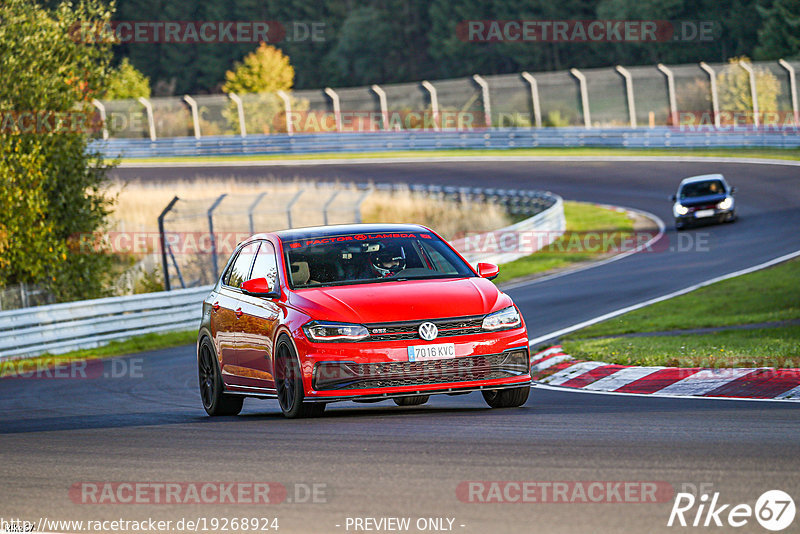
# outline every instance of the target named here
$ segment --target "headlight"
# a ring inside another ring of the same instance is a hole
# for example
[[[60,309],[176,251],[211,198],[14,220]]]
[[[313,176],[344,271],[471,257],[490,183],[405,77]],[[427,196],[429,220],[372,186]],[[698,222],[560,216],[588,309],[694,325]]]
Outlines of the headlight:
[[[324,322],[319,322],[313,321],[303,326],[303,329],[309,339],[322,342],[331,341],[352,341],[364,339],[370,335],[365,326],[355,324]]]
[[[511,328],[521,324],[521,319],[519,314],[515,307],[511,306],[500,311],[488,315],[483,319],[482,328],[486,330],[494,330]]]
[[[686,207],[678,203],[677,202],[674,206],[674,210],[676,214],[680,215],[684,215],[688,213],[689,209]]]
[[[731,207],[733,202],[731,197],[726,197],[725,199],[716,205],[717,209],[723,210],[727,210]]]

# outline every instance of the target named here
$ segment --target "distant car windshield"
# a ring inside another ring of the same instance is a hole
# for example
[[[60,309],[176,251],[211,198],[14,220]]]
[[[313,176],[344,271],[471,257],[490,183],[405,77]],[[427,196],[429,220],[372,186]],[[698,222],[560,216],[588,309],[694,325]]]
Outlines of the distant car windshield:
[[[396,280],[470,277],[475,275],[468,265],[453,252],[444,242],[434,235],[424,232],[341,234],[307,237],[284,242],[284,250],[292,288],[356,284]]]
[[[707,181],[688,183],[681,188],[680,195],[681,199],[715,195],[724,194],[726,189],[720,180],[709,180]]]

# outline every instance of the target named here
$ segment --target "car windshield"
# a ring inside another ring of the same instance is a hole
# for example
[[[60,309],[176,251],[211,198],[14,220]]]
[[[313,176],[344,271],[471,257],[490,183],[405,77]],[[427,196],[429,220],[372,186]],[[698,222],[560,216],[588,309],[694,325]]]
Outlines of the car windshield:
[[[723,184],[720,180],[709,180],[707,181],[688,183],[681,188],[680,195],[680,199],[717,195],[725,193],[725,188]]]
[[[354,284],[415,279],[470,277],[475,275],[468,265],[441,240],[432,233],[419,232],[344,234],[317,236],[285,241],[284,247],[286,262],[292,287],[297,288]]]

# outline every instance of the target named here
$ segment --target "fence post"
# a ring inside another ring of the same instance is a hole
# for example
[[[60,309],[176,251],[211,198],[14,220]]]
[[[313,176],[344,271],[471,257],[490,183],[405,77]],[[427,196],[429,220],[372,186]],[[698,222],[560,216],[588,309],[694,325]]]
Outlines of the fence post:
[[[235,103],[237,107],[237,111],[240,133],[240,137],[246,137],[247,134],[243,105],[241,98],[237,94],[233,93],[229,93],[228,95],[231,100]]]
[[[534,76],[527,72],[522,72],[521,75],[530,85],[530,86],[534,117],[534,123],[536,128],[542,128],[542,121],[540,103],[538,88],[538,84]]]
[[[739,59],[739,65],[748,73],[752,104],[753,116],[753,121],[755,128],[758,128],[760,124],[759,114],[758,99],[755,73],[753,67],[747,62]]]
[[[783,59],[779,59],[779,64],[788,72],[789,76],[791,98],[795,127],[800,126],[800,110],[798,106],[798,99],[796,81],[796,74],[793,66]]]
[[[168,268],[167,251],[168,244],[166,240],[164,225],[164,219],[166,215],[173,207],[175,203],[179,200],[179,196],[175,196],[162,211],[158,218],[158,227],[161,245],[162,268],[164,279],[164,286],[166,291],[170,291],[171,287]]]
[[[372,191],[372,187],[370,185],[356,201],[354,211],[355,211],[354,216],[356,223],[362,223],[361,206],[366,198],[367,198]]]
[[[261,192],[257,197],[255,201],[250,205],[248,209],[249,229],[251,235],[255,233],[254,228],[253,212],[257,206],[266,194],[266,192]]]
[[[279,97],[283,100],[285,112],[287,132],[288,135],[293,135],[293,128],[291,120],[292,111],[291,108],[291,99],[289,95],[283,90],[279,90],[277,93]]]
[[[215,280],[218,276],[218,263],[216,245],[216,241],[213,226],[213,212],[227,195],[227,193],[223,193],[216,199],[207,212],[209,228],[211,248],[213,272]]]
[[[149,100],[143,97],[139,97],[138,100],[145,108],[147,114],[149,134],[151,141],[156,141],[156,134],[154,118],[153,110],[152,105]]]
[[[377,84],[373,84],[371,88],[377,95],[379,99],[380,108],[382,117],[383,127],[383,131],[389,131],[389,119],[387,99],[385,91]]]
[[[438,95],[436,90],[434,86],[427,80],[423,80],[421,83],[422,87],[426,89],[430,96],[431,105],[433,117],[434,125],[434,130],[439,132],[439,110]],[[424,125],[424,119],[423,121],[423,127]]]
[[[184,95],[183,99],[190,107],[192,116],[194,135],[195,139],[200,139],[201,135],[200,125],[199,118],[199,113],[197,103],[190,95]]]
[[[107,119],[105,107],[102,102],[96,99],[92,99],[92,103],[94,107],[98,110],[102,123],[102,136],[105,141],[109,138],[109,133],[107,127]]]
[[[664,74],[667,80],[667,87],[670,113],[672,120],[672,126],[678,126],[678,115],[675,90],[674,77],[673,72],[663,64],[659,63],[657,66],[658,70]]]
[[[323,219],[324,225],[328,226],[328,213],[329,207],[341,191],[335,191],[325,203],[323,207]]]
[[[292,216],[291,211],[294,205],[299,199],[301,197],[305,190],[301,188],[295,195],[287,204],[286,209],[288,228],[291,229],[293,228],[292,221]]]
[[[473,79],[481,88],[485,119],[485,123],[486,127],[492,127],[492,117],[491,110],[489,86],[485,79],[476,73],[473,77]]]
[[[698,66],[708,74],[710,82],[710,88],[712,104],[712,111],[714,118],[715,128],[720,129],[720,120],[718,96],[716,77],[715,71],[709,65],[704,62],[700,62]]]
[[[629,115],[629,120],[631,128],[637,128],[636,110],[635,107],[633,83],[632,77],[629,71],[625,68],[617,64],[616,68],[617,72],[624,78],[626,87],[626,93]]]
[[[584,124],[586,129],[591,129],[591,122],[587,84],[586,79],[582,72],[575,68],[571,68],[570,72],[579,82],[581,96],[581,100],[584,119]]]
[[[340,101],[337,93],[330,87],[325,87],[324,92],[331,100],[333,109],[336,128],[338,132],[342,132],[341,116]]]

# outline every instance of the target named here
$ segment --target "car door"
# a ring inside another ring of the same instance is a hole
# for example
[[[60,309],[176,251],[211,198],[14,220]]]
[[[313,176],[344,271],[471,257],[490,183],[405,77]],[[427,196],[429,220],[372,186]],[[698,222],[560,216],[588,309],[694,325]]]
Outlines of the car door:
[[[241,294],[242,316],[239,321],[240,329],[237,345],[238,366],[242,375],[244,385],[275,390],[272,360],[272,339],[279,322],[281,310],[276,301],[267,297],[258,297]],[[274,245],[268,241],[261,241],[251,273],[250,278],[266,278],[271,289],[279,288],[278,281],[278,260]]]
[[[238,378],[241,374],[238,339],[241,332],[242,300],[241,283],[247,280],[255,257],[255,247],[247,245],[241,248],[223,277],[212,311],[217,328],[217,349],[224,380],[228,383],[241,383]]]

